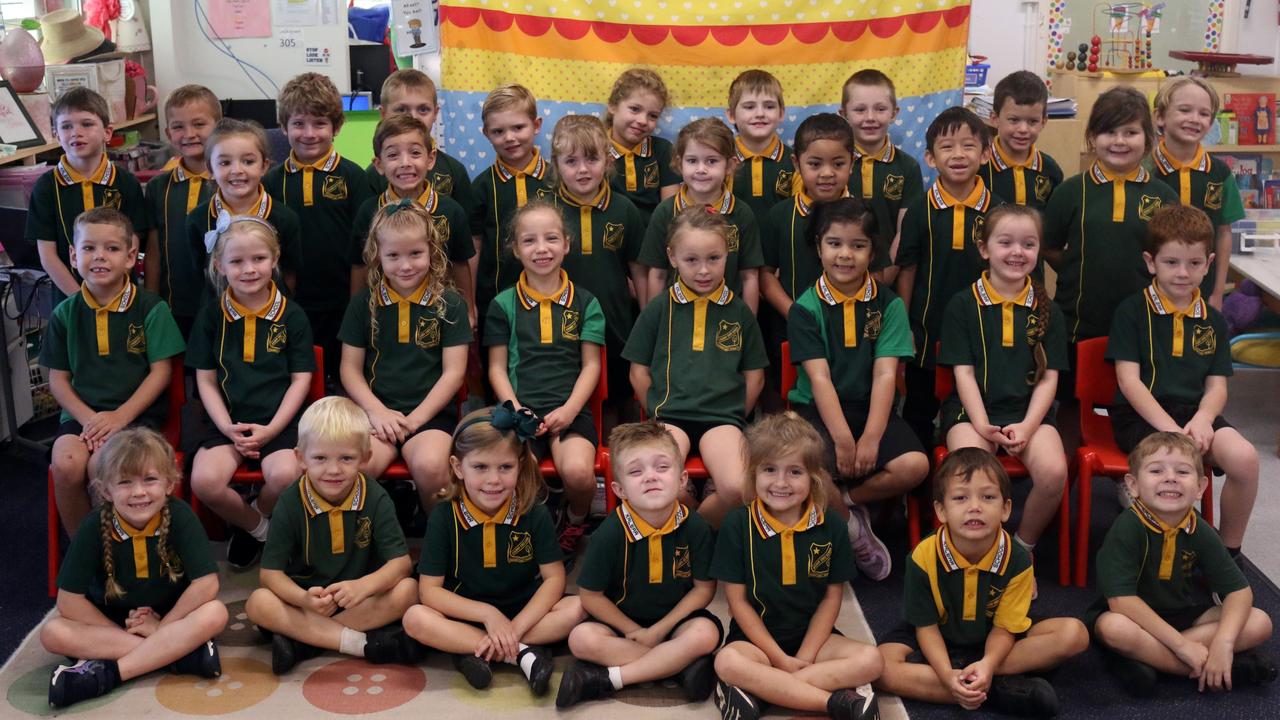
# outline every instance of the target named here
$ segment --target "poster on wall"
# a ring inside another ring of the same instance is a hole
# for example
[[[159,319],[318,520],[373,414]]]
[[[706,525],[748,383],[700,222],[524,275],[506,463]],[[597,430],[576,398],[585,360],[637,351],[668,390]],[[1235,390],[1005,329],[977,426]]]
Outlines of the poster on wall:
[[[434,53],[439,50],[439,0],[393,0],[392,6],[395,35],[394,47],[397,55],[404,56]]]
[[[218,38],[256,38],[271,37],[272,32],[269,0],[209,0],[207,13],[212,29]]]

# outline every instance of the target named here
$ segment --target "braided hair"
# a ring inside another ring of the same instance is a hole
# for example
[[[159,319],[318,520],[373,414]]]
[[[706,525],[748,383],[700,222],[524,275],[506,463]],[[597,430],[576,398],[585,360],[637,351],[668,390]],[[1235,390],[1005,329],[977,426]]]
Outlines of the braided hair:
[[[1028,324],[1027,339],[1035,360],[1035,369],[1027,375],[1027,384],[1034,386],[1042,379],[1047,368],[1047,356],[1044,347],[1044,339],[1047,333],[1051,317],[1051,301],[1043,283],[1032,272],[1029,276],[1034,297],[1034,303],[1031,309],[1032,316]],[[1038,239],[1042,237],[1042,220],[1039,211],[1031,207],[1013,204],[1006,204],[993,209],[987,215],[979,243],[985,246],[993,235],[999,223],[1006,218],[1029,218],[1035,225]]]

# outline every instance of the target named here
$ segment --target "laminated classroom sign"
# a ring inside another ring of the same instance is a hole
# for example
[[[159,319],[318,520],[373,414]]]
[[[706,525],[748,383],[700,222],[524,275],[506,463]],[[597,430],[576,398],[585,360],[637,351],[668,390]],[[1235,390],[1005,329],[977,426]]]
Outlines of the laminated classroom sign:
[[[392,0],[392,14],[395,37],[394,47],[397,55],[405,56],[437,53],[440,48],[439,26],[440,20],[440,7],[439,0]]]

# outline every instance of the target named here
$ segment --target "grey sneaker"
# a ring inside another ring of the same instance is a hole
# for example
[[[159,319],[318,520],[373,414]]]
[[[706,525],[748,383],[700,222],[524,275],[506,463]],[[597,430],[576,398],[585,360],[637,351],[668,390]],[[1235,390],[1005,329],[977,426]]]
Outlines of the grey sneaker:
[[[873,534],[869,514],[865,506],[858,504],[851,504],[848,525],[848,533],[855,556],[855,561],[859,571],[874,581],[880,581],[889,576],[892,568],[892,561],[888,550],[884,543]]]

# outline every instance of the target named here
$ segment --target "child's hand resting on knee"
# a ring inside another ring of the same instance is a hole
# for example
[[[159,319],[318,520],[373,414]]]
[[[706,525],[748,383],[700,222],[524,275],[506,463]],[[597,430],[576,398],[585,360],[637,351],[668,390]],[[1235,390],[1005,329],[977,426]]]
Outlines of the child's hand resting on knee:
[[[158,629],[161,618],[156,612],[149,607],[144,606],[131,610],[126,620],[125,626],[128,633],[145,638],[149,637]]]
[[[642,627],[625,635],[626,638],[650,648],[655,647],[662,642],[663,637],[655,632],[654,626]]]
[[[365,583],[358,579],[338,582],[324,588],[324,592],[331,597],[334,604],[338,607],[344,609],[349,609],[358,605],[372,595]]]
[[[476,655],[486,660],[512,660],[517,656],[519,639],[510,620],[495,607],[484,621],[486,636],[477,647]]]
[[[389,444],[398,444],[403,442],[411,430],[408,419],[403,413],[383,407],[382,409],[370,411],[367,415],[375,437]]]

